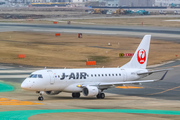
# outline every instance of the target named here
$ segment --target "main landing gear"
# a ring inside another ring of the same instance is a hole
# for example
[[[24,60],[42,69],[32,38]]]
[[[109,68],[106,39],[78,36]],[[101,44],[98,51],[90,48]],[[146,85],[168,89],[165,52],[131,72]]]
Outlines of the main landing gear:
[[[40,94],[38,98],[39,101],[43,101],[44,100],[43,95],[42,97],[43,92],[39,92]]]
[[[80,93],[72,93],[72,97],[75,98],[79,98],[80,97]]]
[[[104,93],[100,93],[96,96],[98,100],[99,99],[104,99],[105,98],[105,94]]]

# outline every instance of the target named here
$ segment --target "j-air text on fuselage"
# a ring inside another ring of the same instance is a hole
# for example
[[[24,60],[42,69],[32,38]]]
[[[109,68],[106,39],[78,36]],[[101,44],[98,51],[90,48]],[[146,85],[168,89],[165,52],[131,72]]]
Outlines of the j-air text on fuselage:
[[[38,98],[38,100],[43,100],[43,96],[42,95],[44,92],[49,95],[55,95],[60,93],[61,92],[67,92],[72,93],[72,97],[75,98],[79,98],[80,96],[81,91],[85,97],[91,97],[96,96],[99,100],[101,97],[101,99],[105,98],[105,94],[102,92],[105,90],[113,87],[122,85],[127,84],[138,84],[150,82],[154,82],[158,81],[163,80],[168,71],[168,69],[158,70],[150,70],[146,69],[147,62],[149,50],[151,35],[145,35],[143,39],[134,54],[134,55],[130,61],[121,67],[115,68],[98,68],[76,69],[49,69],[39,70],[32,73],[29,77],[25,79],[21,85],[21,88],[28,90],[35,91],[41,95]],[[156,72],[160,72],[162,71],[166,71],[164,75],[163,75],[161,79],[153,80],[138,80],[149,75]]]
[[[86,79],[86,77],[87,73],[83,72],[77,73],[79,72],[75,73],[71,73],[68,75],[65,74],[67,73],[62,73],[61,77],[62,76],[60,79],[60,80],[64,80],[67,76],[69,80],[70,79]],[[55,77],[57,77],[56,75]]]

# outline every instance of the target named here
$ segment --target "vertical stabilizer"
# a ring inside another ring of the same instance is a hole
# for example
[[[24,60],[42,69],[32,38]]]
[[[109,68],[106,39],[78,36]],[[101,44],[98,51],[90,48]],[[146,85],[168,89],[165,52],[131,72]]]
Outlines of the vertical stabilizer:
[[[148,56],[149,50],[150,45],[151,35],[145,35],[143,39],[138,47],[131,60],[129,61],[131,62],[129,62],[120,68],[140,68],[145,69],[147,65]]]

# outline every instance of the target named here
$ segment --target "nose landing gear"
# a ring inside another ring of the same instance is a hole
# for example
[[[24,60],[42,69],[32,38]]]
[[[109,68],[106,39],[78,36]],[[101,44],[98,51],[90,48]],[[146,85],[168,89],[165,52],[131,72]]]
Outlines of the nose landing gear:
[[[44,92],[45,91],[41,91],[36,93],[40,93],[39,94],[38,100],[40,101],[43,101],[44,99],[42,95]]]
[[[44,97],[43,99],[43,96],[40,95],[38,98],[39,101],[43,101]]]

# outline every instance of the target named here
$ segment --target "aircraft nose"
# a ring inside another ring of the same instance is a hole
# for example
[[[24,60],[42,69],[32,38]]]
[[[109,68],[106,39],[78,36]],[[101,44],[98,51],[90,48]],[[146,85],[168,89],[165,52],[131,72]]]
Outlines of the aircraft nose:
[[[28,85],[26,81],[23,81],[22,85],[21,83],[21,88],[23,89],[27,89],[28,87]]]

